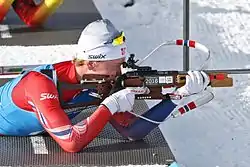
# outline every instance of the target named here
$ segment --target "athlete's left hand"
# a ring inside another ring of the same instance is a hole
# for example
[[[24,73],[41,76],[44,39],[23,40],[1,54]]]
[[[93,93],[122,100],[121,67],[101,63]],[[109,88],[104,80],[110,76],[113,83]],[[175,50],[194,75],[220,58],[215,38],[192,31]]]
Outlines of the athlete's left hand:
[[[186,74],[186,81],[185,85],[178,89],[177,89],[176,93],[181,95],[183,96],[187,96],[199,93],[205,90],[209,84],[210,83],[210,79],[208,75],[205,72],[201,71],[190,71],[189,71],[187,76]]]

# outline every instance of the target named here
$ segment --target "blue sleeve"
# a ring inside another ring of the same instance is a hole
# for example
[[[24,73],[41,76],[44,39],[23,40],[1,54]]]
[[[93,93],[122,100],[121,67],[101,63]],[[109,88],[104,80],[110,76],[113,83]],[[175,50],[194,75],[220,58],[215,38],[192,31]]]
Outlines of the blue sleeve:
[[[158,127],[159,124],[152,123],[147,121],[143,119],[137,119],[133,124],[128,127],[125,127],[120,125],[116,122],[115,121],[111,121],[111,123],[116,130],[122,135],[127,138],[134,140],[139,140],[141,139],[151,132],[154,128]],[[177,105],[170,100],[164,100],[150,109],[141,116],[143,116],[149,119],[160,122],[162,121],[169,116],[174,109]]]
[[[91,95],[94,91],[95,93],[95,90],[90,89],[88,90],[82,91],[74,97],[72,97],[74,98],[67,103],[70,104],[76,104],[85,102],[89,102],[94,100],[97,98]]]
[[[82,91],[78,94],[72,99],[68,102],[66,103],[69,104],[77,104],[81,103],[88,102],[92,101],[96,99],[94,96],[91,96],[92,91],[93,92],[95,92],[95,90],[89,89],[90,90]],[[81,111],[82,113],[82,110],[74,110],[73,112],[67,113],[68,117],[71,119],[75,118]]]

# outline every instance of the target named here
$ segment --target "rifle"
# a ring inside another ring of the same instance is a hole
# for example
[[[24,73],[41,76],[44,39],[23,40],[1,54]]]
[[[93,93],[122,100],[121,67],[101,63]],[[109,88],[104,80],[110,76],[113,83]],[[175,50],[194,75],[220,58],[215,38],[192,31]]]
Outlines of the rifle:
[[[173,87],[178,88],[185,85],[187,72],[183,71],[158,71],[153,69],[149,66],[139,66],[135,65],[134,54],[131,54],[129,58],[126,62],[122,64],[124,68],[130,68],[133,70],[123,74],[119,76],[114,80],[109,80],[107,76],[95,76],[95,79],[89,80],[87,79],[82,81],[82,83],[77,86],[77,88],[86,89],[96,89],[98,94],[99,99],[90,103],[86,104],[76,104],[69,106],[61,104],[65,108],[82,106],[83,105],[99,105],[104,98],[113,93],[121,89],[128,87],[140,87],[145,86],[149,88],[150,92],[149,94],[145,94],[135,95],[136,100],[167,100],[172,97],[168,94],[162,94],[162,88],[168,88]],[[194,100],[182,106],[177,107],[171,114],[167,119],[171,117],[175,118],[184,114],[211,101],[214,97],[213,93],[208,92],[201,97]],[[233,79],[228,76],[228,70],[222,70],[219,72],[216,70],[209,70],[205,71],[209,76],[210,78],[210,87],[233,87]],[[140,118],[155,124],[160,124],[163,122],[159,122],[152,120],[150,120],[142,116],[132,112],[130,113]],[[65,89],[76,88],[76,85],[72,86],[65,83],[60,83],[61,88]],[[232,73],[237,73],[239,71],[231,70]],[[250,71],[244,71],[249,73]],[[110,90],[114,90],[111,93]]]
[[[185,85],[187,72],[181,71],[160,71],[153,69],[149,66],[139,66],[135,65],[134,54],[131,54],[127,61],[121,65],[125,68],[130,68],[133,70],[123,74],[119,76],[115,79],[109,79],[109,76],[99,75],[100,76],[95,75],[91,76],[90,75],[81,82],[81,84],[74,84],[74,85],[66,83],[61,82],[57,83],[61,90],[70,89],[93,89],[97,90],[96,97],[99,99],[95,102],[90,103],[96,105],[100,104],[102,100],[111,94],[117,91],[127,87],[142,87],[144,86],[149,88],[150,92],[149,94],[144,94],[136,95],[136,100],[151,100],[162,99],[162,100],[170,98],[168,94],[162,94],[162,88],[172,88],[170,87],[178,88]],[[233,78],[229,77],[226,71],[221,72],[213,71],[205,71],[209,76],[211,81],[210,84],[211,87],[233,87]]]
[[[162,97],[159,93],[162,89],[162,87],[165,88],[173,87],[178,88],[185,85],[187,72],[183,71],[161,71],[153,70],[152,67],[148,66],[139,66],[135,65],[136,61],[134,59],[134,55],[132,54],[129,58],[127,62],[123,64],[123,67],[129,67],[127,68],[135,69],[135,71],[131,71],[126,73],[124,78],[125,78],[123,85],[125,87],[148,86],[152,93],[147,96],[146,98],[151,99],[161,99]],[[233,85],[233,79],[227,75],[229,74],[224,71],[225,72],[212,71],[206,70],[208,71],[205,71],[208,75],[211,81],[209,85],[212,87],[232,87]]]

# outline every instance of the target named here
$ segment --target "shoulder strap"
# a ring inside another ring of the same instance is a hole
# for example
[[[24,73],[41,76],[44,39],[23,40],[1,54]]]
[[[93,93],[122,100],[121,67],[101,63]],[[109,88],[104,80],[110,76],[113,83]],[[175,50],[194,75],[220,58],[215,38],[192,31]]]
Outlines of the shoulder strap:
[[[83,89],[93,89],[97,88],[93,85],[87,84],[72,84],[63,82],[59,82],[56,75],[56,71],[53,69],[41,69],[40,72],[45,75],[49,77],[49,78],[53,80],[57,88],[59,96],[59,100],[62,107],[62,108],[66,109],[67,108],[81,107],[86,106],[99,104],[100,103],[100,99],[98,99],[95,101],[87,103],[81,104],[66,104],[62,99],[62,90],[66,90]]]

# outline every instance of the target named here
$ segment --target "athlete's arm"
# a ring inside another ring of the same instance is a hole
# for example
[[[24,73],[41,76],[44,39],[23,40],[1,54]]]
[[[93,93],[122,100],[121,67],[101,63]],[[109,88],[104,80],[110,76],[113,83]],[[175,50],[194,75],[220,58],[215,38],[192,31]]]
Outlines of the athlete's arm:
[[[127,112],[128,113],[117,113],[121,115],[120,116],[116,114],[116,115],[112,116],[112,118],[110,121],[111,125],[123,136],[130,139],[135,140],[139,140],[143,138],[159,125],[159,124],[152,123],[143,119],[139,118],[137,118],[133,115]],[[141,115],[149,119],[159,122],[163,121],[164,119],[168,117],[176,106],[177,105],[170,100],[166,100],[162,101],[158,104],[147,111],[143,114]]]
[[[114,115],[110,121],[113,126],[124,136],[131,139],[136,140],[142,139],[144,137],[154,129],[159,124],[155,124],[142,119],[135,119],[135,118],[130,121],[129,122],[129,126],[124,126],[120,123],[119,118]],[[186,81],[187,81],[185,85],[178,89],[177,90],[177,94],[184,96],[195,94],[202,92],[206,88],[209,83],[209,77],[202,71],[189,71],[187,77]],[[164,119],[168,117],[177,105],[173,102],[170,100],[164,100],[143,114],[143,116],[152,120],[159,122],[163,121]],[[124,121],[126,122],[126,117]]]
[[[109,120],[112,114],[110,112],[105,106],[101,105],[91,116],[86,119],[81,121],[75,125],[72,125],[71,122],[61,107],[58,98],[58,92],[53,82],[42,74],[35,72],[25,77],[31,77],[26,81],[28,81],[25,88],[26,90],[26,96],[28,99],[30,105],[32,105],[33,109],[36,113],[39,120],[44,128],[63,149],[68,152],[77,152],[79,151],[93,140],[101,131]]]

